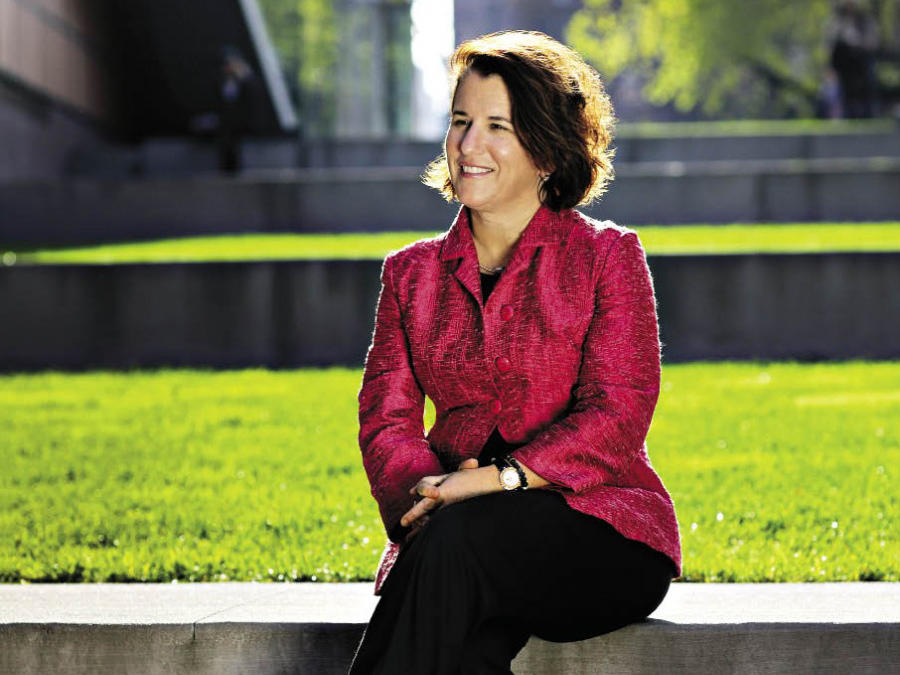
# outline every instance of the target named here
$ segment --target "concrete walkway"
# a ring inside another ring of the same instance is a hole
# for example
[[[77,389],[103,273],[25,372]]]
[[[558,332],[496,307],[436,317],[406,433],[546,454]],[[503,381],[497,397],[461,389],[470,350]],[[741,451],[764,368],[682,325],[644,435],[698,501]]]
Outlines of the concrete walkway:
[[[112,584],[0,585],[0,675],[259,675],[296,673],[322,675],[344,672],[376,602],[371,584],[307,584],[214,583],[210,584]],[[900,674],[900,584],[884,583],[808,584],[677,584],[650,620],[601,637],[576,643],[552,644],[533,638],[512,665],[516,675],[612,673],[619,674],[780,673]]]

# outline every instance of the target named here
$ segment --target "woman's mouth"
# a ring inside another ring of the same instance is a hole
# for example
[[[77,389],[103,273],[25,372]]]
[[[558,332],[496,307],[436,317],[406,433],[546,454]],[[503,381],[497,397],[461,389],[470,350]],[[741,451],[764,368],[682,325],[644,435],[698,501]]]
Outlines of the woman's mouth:
[[[461,165],[461,175],[468,177],[473,177],[485,175],[490,173],[494,170],[488,168],[475,166],[465,165]]]

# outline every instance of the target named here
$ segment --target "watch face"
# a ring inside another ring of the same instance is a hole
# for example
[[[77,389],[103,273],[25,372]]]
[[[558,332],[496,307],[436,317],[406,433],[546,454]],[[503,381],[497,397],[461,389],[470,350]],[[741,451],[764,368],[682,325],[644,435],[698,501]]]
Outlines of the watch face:
[[[501,481],[506,489],[516,489],[520,484],[520,479],[517,471],[511,467],[505,467],[501,473]]]

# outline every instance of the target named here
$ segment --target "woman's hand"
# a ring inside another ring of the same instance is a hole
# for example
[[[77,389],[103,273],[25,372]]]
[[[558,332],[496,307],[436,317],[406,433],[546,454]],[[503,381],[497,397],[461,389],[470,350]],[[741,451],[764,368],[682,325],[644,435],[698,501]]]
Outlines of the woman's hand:
[[[444,506],[467,499],[503,489],[498,479],[498,469],[493,465],[479,468],[477,459],[471,458],[461,463],[456,472],[437,476],[427,476],[421,479],[417,485],[409,491],[411,495],[422,497],[401,517],[401,526],[414,528],[407,535],[405,541],[410,541],[427,522],[431,512]],[[522,465],[530,488],[538,488],[548,485],[549,482],[526,466]]]
[[[409,491],[411,495],[417,495],[421,497],[408,512],[403,515],[400,522],[403,527],[410,526],[414,528],[407,536],[406,541],[411,540],[426,523],[430,512],[447,505],[492,491],[489,487],[484,470],[479,469],[477,459],[466,459],[460,464],[456,472],[437,476],[427,476],[421,479],[417,485]],[[489,471],[496,473],[494,467],[484,467]],[[499,482],[494,478],[494,482],[499,488]]]

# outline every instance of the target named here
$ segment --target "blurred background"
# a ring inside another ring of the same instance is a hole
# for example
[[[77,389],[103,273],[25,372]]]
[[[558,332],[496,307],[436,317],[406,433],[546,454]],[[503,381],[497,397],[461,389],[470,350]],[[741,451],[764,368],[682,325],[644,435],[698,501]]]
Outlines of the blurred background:
[[[642,228],[651,253],[699,254],[701,261],[662,255],[655,262],[669,358],[816,358],[896,356],[897,287],[851,281],[851,275],[878,275],[896,263],[883,249],[896,249],[900,186],[900,4],[897,0],[842,0],[685,2],[681,0],[511,0],[489,3],[466,0],[246,0],[91,2],[80,0],[0,0],[0,264],[0,297],[9,327],[0,338],[0,369],[191,365],[272,367],[361,363],[369,336],[378,262],[390,248],[447,228],[457,209],[419,183],[423,167],[439,153],[448,116],[447,57],[461,40],[504,28],[541,30],[577,48],[606,80],[620,121],[615,143],[617,179],[604,199],[585,209],[592,216]],[[826,254],[840,250],[824,278],[816,258],[710,257],[706,253],[799,252]],[[317,258],[266,268],[219,264],[236,256],[257,261],[298,257]],[[61,263],[139,263],[204,261],[202,266],[67,266]],[[711,293],[722,287],[743,293],[740,303]],[[810,293],[829,303],[826,311],[807,300]]]
[[[371,159],[412,161],[416,153],[403,145],[443,138],[447,103],[445,61],[457,43],[491,31],[514,28],[540,30],[575,47],[603,74],[622,123],[727,120],[897,119],[900,114],[900,7],[895,0],[824,0],[694,3],[677,0],[508,0],[490,3],[458,0],[224,0],[187,3],[160,1],[3,0],[0,4],[0,81],[3,86],[0,175],[8,179],[172,174],[197,171],[300,167],[349,158],[327,154],[328,141],[391,141],[397,148]]]
[[[900,0],[192,0],[0,0],[0,465],[0,581],[371,580],[384,535],[358,458],[355,396],[372,331],[382,258],[392,250],[447,229],[458,210],[419,181],[426,164],[440,153],[448,106],[446,59],[459,41],[501,29],[541,30],[575,47],[602,73],[620,121],[614,141],[616,180],[586,214],[636,228],[647,251],[658,301],[664,365],[663,394],[652,431],[652,457],[675,498],[685,543],[687,581],[896,580],[898,576],[897,492],[889,475],[900,462],[896,424],[900,406]]]

